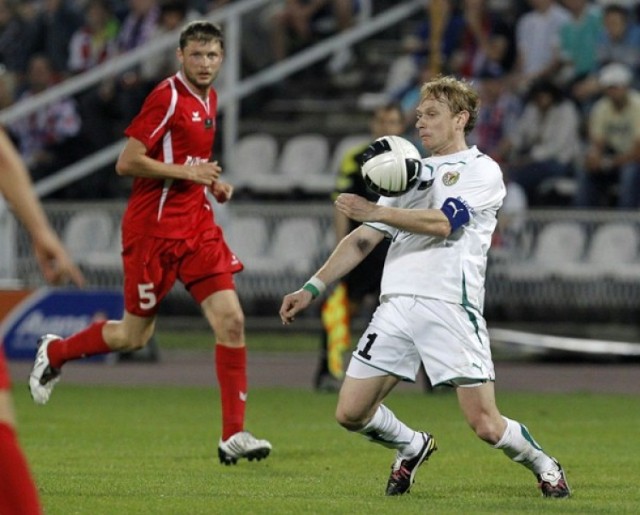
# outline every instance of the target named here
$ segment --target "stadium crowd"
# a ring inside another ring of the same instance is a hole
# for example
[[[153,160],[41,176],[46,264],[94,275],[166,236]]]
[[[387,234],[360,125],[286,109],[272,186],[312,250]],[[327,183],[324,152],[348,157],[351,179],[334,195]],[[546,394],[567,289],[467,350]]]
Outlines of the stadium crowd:
[[[548,204],[568,206],[636,208],[640,203],[640,8],[635,0],[436,0],[425,3],[425,9],[403,24],[399,53],[388,68],[388,78],[378,95],[379,103],[400,102],[407,120],[407,134],[411,134],[420,85],[433,75],[436,51],[441,72],[476,82],[482,94],[482,113],[470,141],[499,162],[514,196],[531,206]],[[235,0],[0,0],[0,109],[135,48],[187,22]],[[64,99],[7,128],[37,180],[122,137],[122,133],[154,83],[177,70],[174,56],[167,54],[166,59],[153,59],[72,98]],[[353,2],[353,12],[345,12],[340,1],[285,0],[271,3],[243,26],[244,66],[263,67],[328,34],[314,29],[320,16],[334,15],[336,32],[352,26],[359,2]],[[61,198],[125,197],[129,191],[106,170],[52,195]],[[319,80],[328,80],[327,71],[338,75],[362,64],[366,44],[333,67],[318,68]],[[433,48],[434,13],[442,23],[438,50]],[[384,0],[370,0],[374,13],[395,3]]]

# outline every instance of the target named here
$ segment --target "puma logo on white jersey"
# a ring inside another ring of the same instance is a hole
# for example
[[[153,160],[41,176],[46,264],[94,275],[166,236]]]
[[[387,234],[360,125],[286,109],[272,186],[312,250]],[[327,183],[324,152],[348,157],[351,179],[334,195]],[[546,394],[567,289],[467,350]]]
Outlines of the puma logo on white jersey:
[[[452,201],[450,201],[446,204],[453,208],[452,219],[453,217],[454,219],[458,212],[463,211],[463,209],[461,209],[457,208],[455,203]]]

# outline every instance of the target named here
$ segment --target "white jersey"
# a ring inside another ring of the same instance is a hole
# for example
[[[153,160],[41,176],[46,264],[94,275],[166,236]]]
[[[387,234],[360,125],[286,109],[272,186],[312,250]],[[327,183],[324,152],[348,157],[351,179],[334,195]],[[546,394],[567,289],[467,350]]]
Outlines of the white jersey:
[[[501,171],[497,163],[474,146],[466,150],[445,156],[436,156],[423,159],[422,179],[412,190],[398,197],[380,197],[378,204],[392,207],[416,209],[440,209],[448,198],[456,198],[466,206],[470,215],[470,221],[446,238],[408,232],[380,223],[366,224],[386,233],[392,240],[386,259],[381,284],[381,298],[392,295],[409,295],[433,298],[474,308],[482,313],[484,302],[484,289],[488,250],[497,221],[497,213],[505,196],[505,188]]]

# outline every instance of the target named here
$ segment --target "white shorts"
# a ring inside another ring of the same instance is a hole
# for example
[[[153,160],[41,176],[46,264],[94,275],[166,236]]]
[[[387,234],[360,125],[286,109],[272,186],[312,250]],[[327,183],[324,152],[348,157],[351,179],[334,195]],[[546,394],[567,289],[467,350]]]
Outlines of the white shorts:
[[[372,319],[354,351],[346,373],[350,377],[361,379],[389,374],[408,381],[415,381],[421,361],[432,385],[447,384],[458,386],[468,386],[495,380],[495,375],[486,323],[481,313],[470,307],[424,297],[397,295],[383,298]]]

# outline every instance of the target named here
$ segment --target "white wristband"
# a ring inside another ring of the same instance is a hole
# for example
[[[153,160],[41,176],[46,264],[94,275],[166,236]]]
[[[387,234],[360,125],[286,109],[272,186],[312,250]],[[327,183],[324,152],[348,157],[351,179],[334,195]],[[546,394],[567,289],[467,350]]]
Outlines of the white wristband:
[[[326,290],[326,284],[314,275],[306,282],[303,288],[311,293],[314,299],[319,296],[323,294]]]

